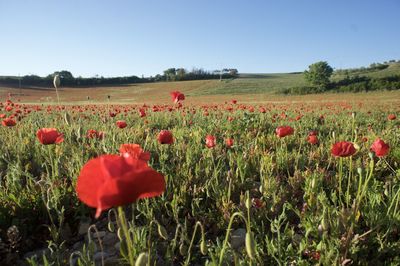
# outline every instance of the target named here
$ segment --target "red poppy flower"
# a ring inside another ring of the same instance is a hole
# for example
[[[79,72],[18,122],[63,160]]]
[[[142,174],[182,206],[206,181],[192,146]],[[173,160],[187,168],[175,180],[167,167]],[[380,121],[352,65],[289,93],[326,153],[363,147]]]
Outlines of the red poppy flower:
[[[335,156],[336,157],[347,157],[351,156],[356,153],[356,150],[352,142],[341,141],[343,142],[338,142],[333,145],[331,149],[331,154]]]
[[[386,156],[389,152],[390,148],[388,144],[387,144],[382,140],[378,138],[379,139],[376,139],[374,143],[371,145],[370,150],[374,152],[375,152],[376,156],[381,157]]]
[[[104,135],[104,132],[100,131],[97,131],[93,129],[89,129],[86,134],[87,138],[92,138],[103,139]]]
[[[396,115],[394,114],[389,114],[388,116],[388,120],[395,120],[396,119]]]
[[[253,198],[252,201],[252,205],[256,208],[258,209],[264,207],[264,203],[261,199],[257,198]]]
[[[127,125],[127,123],[123,120],[119,120],[115,122],[117,123],[115,124],[119,127],[117,128],[121,128],[121,129],[126,127]]]
[[[57,129],[53,128],[41,128],[43,129],[39,129],[36,134],[38,139],[41,143],[45,145],[52,144],[56,144],[60,143],[64,141],[63,134],[58,132]]]
[[[318,131],[316,130],[311,130],[310,132],[309,130],[308,136],[312,136],[312,135],[316,136],[318,133]]]
[[[237,104],[237,100],[236,99],[232,99],[231,102],[233,104]]]
[[[125,157],[116,155],[102,155],[102,156],[89,160],[82,168],[77,181],[76,191],[79,199],[86,204],[91,207],[97,208],[96,215],[97,219],[102,211],[115,206],[119,206],[134,202],[139,199],[154,197],[162,194],[165,190],[165,181],[164,176],[149,167],[145,161],[131,158],[128,161]]]
[[[141,109],[143,108],[139,109],[139,113],[140,117],[145,117],[146,115],[145,109]]]
[[[216,144],[216,139],[215,137],[211,135],[207,135],[206,138],[206,146],[209,148],[213,148]]]
[[[225,141],[227,147],[229,148],[233,146],[234,142],[235,141],[231,138],[227,138]]]
[[[174,103],[178,103],[180,101],[184,100],[185,98],[184,94],[180,93],[182,92],[176,91],[174,91],[170,93],[171,96]]]
[[[12,127],[16,125],[16,121],[14,119],[10,118],[6,118],[2,120],[2,124],[3,126]]]
[[[121,155],[125,157],[126,158],[132,158],[141,160],[146,161],[146,162],[150,160],[150,154],[149,152],[145,152],[138,144],[122,144],[119,149]]]
[[[318,137],[315,135],[309,135],[307,139],[307,140],[310,144],[314,145],[318,143]]]
[[[161,130],[161,131],[158,136],[158,142],[161,144],[172,144],[174,140],[171,132],[167,130]]]
[[[280,138],[290,135],[294,134],[294,129],[292,127],[288,126],[278,126],[280,127],[276,128],[276,135]]]

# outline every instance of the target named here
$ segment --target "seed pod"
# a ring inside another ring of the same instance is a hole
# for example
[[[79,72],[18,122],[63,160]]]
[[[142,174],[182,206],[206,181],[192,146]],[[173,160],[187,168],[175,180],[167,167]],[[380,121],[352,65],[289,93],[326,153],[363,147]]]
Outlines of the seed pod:
[[[148,254],[145,252],[141,252],[143,253],[140,253],[135,263],[135,266],[146,266],[147,264],[148,258]]]
[[[115,227],[113,222],[109,222],[108,225],[108,229],[110,232],[114,232],[115,228]]]
[[[122,235],[122,231],[121,228],[118,228],[117,233],[118,238],[121,240],[123,239]]]
[[[67,125],[69,126],[71,123],[71,118],[68,112],[66,112],[64,116],[64,119]]]
[[[363,168],[359,167],[357,169],[358,174],[361,175],[362,175],[362,169]]]
[[[163,226],[158,223],[157,222],[158,228],[158,233],[160,236],[162,238],[166,240],[168,239],[168,235],[167,231],[164,226]]]
[[[245,205],[248,210],[249,209],[251,208],[251,201],[248,190],[246,193],[246,194],[245,198],[246,196]]]
[[[60,85],[60,78],[58,74],[57,73],[54,77],[53,82],[54,87],[57,89]]]
[[[204,239],[202,239],[200,243],[200,250],[203,255],[206,255],[208,250]]]
[[[254,259],[256,254],[255,249],[256,244],[255,243],[254,237],[252,232],[251,231],[246,233],[245,241],[245,245],[246,251],[250,259]]]
[[[182,256],[186,256],[188,251],[188,247],[183,243],[181,243],[179,247],[179,251]]]

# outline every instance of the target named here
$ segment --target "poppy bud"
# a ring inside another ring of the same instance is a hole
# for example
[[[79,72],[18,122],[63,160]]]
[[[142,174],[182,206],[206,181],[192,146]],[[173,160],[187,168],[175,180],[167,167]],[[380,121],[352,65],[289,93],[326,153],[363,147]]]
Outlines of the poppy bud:
[[[207,251],[207,247],[204,239],[202,239],[200,245],[200,250],[203,255],[206,255],[208,250]]]
[[[255,243],[254,237],[252,232],[251,231],[246,233],[245,241],[245,245],[246,251],[250,259],[254,259],[256,254],[255,249],[256,244]]]
[[[69,114],[69,113],[66,112],[64,116],[64,119],[67,125],[69,126],[71,123],[71,118]]]
[[[250,209],[251,205],[252,205],[251,202],[248,190],[246,193],[246,196],[245,205],[247,209]]]
[[[362,175],[362,169],[363,168],[359,167],[357,169],[358,174],[361,175]]]
[[[121,240],[123,239],[122,233],[122,229],[120,228],[118,228],[117,233],[118,238]]]
[[[53,82],[54,87],[57,89],[60,85],[60,78],[58,74],[57,73],[54,77]]]
[[[187,245],[186,245],[183,243],[181,243],[179,247],[179,251],[182,256],[186,256],[188,251],[188,249]]]
[[[158,228],[158,233],[160,236],[161,237],[165,240],[167,240],[168,239],[168,235],[167,231],[164,226],[163,226],[158,223],[157,222]]]
[[[143,253],[140,253],[135,263],[135,266],[146,266],[147,264],[148,258],[148,254],[145,252],[141,252]]]

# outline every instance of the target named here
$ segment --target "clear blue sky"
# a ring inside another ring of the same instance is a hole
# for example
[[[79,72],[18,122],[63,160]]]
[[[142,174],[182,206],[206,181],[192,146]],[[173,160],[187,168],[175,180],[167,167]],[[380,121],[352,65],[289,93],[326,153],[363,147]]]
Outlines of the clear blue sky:
[[[138,75],[155,75],[170,67],[200,67],[211,70],[227,67],[237,68],[242,73],[254,73],[302,71],[314,62],[325,59],[333,68],[343,68],[363,66],[392,59],[400,60],[400,0],[394,0],[259,0],[153,0],[131,1],[113,0],[105,1],[73,0],[69,1],[47,0],[30,1],[10,0],[0,0],[0,75],[36,74],[43,76],[58,70],[69,70],[76,76],[92,77],[96,74],[106,76]]]

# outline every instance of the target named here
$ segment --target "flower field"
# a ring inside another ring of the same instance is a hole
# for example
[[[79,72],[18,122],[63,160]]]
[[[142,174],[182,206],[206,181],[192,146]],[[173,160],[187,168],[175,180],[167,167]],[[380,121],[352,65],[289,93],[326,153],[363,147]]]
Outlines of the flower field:
[[[184,93],[172,92],[172,100],[161,104],[103,104],[59,105],[23,104],[8,98],[0,104],[0,240],[0,265],[298,265],[382,265],[399,265],[400,259],[400,106],[398,101],[337,101],[244,103],[228,98],[223,103],[186,103]]]

